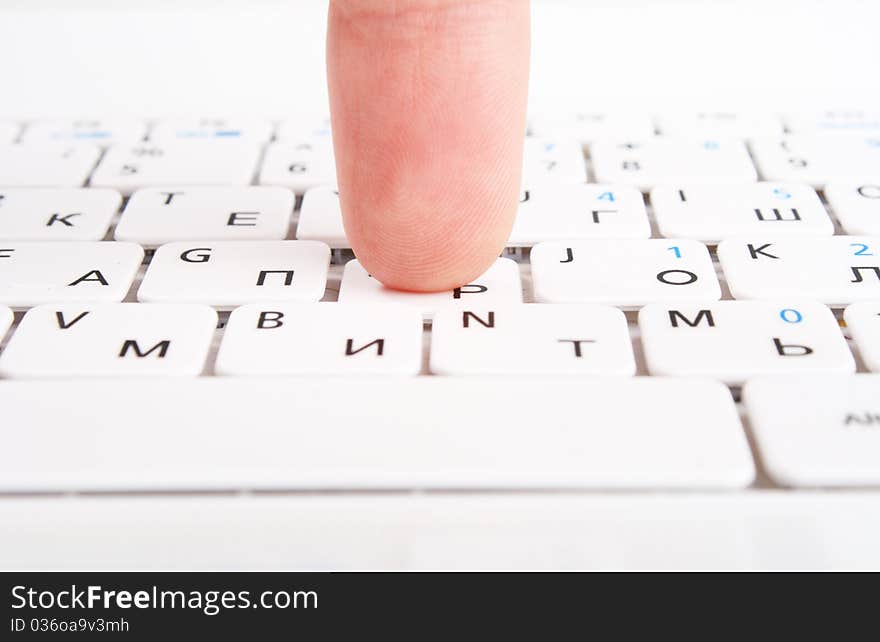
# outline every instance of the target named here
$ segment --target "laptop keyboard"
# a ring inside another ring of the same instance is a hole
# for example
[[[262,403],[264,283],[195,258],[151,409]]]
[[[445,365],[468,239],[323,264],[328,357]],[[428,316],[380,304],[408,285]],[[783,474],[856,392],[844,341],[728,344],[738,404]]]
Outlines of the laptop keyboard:
[[[372,278],[351,253],[342,225],[328,121],[233,119],[0,121],[0,380],[0,493],[258,490],[371,490],[716,489],[880,486],[880,113],[836,112],[782,118],[769,114],[583,114],[532,118],[526,141],[521,201],[507,249],[481,277],[450,292],[420,294],[391,291]]]

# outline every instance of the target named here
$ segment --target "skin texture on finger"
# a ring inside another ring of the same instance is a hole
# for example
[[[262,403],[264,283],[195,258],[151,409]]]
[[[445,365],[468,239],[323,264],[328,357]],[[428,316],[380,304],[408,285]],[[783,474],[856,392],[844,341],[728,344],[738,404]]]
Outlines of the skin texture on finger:
[[[529,3],[524,0],[330,0],[327,59],[333,133],[340,195],[346,234],[358,259],[375,278],[393,288],[417,291],[448,290],[468,282],[486,270],[502,250],[510,231],[518,203],[525,125],[529,59]]]

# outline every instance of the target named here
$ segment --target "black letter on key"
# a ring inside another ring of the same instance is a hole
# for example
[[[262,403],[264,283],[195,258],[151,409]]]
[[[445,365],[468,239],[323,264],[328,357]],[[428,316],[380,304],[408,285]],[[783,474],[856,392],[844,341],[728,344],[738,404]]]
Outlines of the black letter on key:
[[[864,185],[858,188],[858,193],[863,197],[873,199],[880,199],[880,186],[876,185]]]
[[[209,261],[210,257],[211,248],[194,248],[185,251],[180,255],[180,259],[185,262],[196,263],[201,263]],[[193,258],[190,257],[190,254],[195,252],[206,252],[209,254],[201,254],[197,255]]]
[[[377,356],[383,356],[384,346],[384,339],[378,339],[366,344],[359,348],[355,349],[353,345],[353,339],[349,338],[347,340],[345,356],[349,356],[354,355],[374,345],[377,345]]]
[[[600,223],[599,214],[613,213],[617,213],[617,210],[592,210],[592,216],[593,222],[597,224]]]
[[[782,344],[779,338],[774,337],[773,340],[777,353],[781,356],[806,356],[813,353],[813,349],[806,346],[794,344]],[[795,350],[797,352],[788,352],[788,349]]]
[[[582,356],[581,344],[586,343],[595,343],[595,340],[581,339],[559,339],[558,342],[563,343],[573,343],[575,356],[577,358],[583,357]]]
[[[453,294],[454,299],[460,299],[462,294],[474,294],[486,292],[489,289],[485,286],[477,284],[469,284],[454,289]],[[464,288],[474,288],[468,291]]]
[[[85,282],[99,282],[103,285],[107,287],[108,283],[99,270],[92,270],[68,285],[68,287],[75,286],[80,283]]]
[[[257,329],[274,329],[282,326],[283,322],[280,320],[285,316],[283,312],[272,311],[264,311],[260,313],[257,325]],[[271,319],[268,315],[274,315]],[[271,323],[272,325],[267,325]]]
[[[696,319],[692,322],[678,310],[669,310],[668,312],[671,325],[676,328],[679,327],[679,319],[689,326],[692,327],[699,327],[704,317],[710,327],[715,327],[714,317],[711,310],[707,309],[699,310]]]
[[[763,250],[770,247],[773,243],[767,243],[757,248],[755,248],[753,244],[748,244],[748,248],[751,258],[756,260],[759,259],[759,254],[769,258],[774,259],[779,259],[779,257],[768,253]]]
[[[46,226],[52,226],[54,223],[59,222],[65,226],[73,227],[75,225],[69,221],[70,217],[80,216],[82,213],[73,213],[63,216],[56,214],[52,214],[50,218],[46,224]]]
[[[519,202],[521,203],[525,203],[529,201],[530,199],[530,190],[525,190],[522,194]]]
[[[227,221],[227,226],[257,226],[256,222],[251,223],[247,222],[240,223],[236,221],[257,221],[259,216],[259,212],[231,212]]]
[[[181,195],[184,193],[176,192],[161,192],[160,194],[166,197],[166,198],[163,204],[166,205],[170,205],[173,199],[177,195]]]
[[[568,247],[570,248],[566,248],[566,259],[559,262],[562,263],[569,263],[573,261],[573,252],[572,248]]]
[[[4,249],[0,248],[0,258],[12,258],[10,254],[16,250],[10,248]]]
[[[778,208],[772,208],[773,218],[765,218],[763,211],[759,208],[755,208],[754,211],[759,221],[800,221],[801,218],[797,209],[795,208],[791,208],[791,218],[786,218]]]
[[[663,283],[673,285],[687,285],[696,282],[698,279],[697,275],[689,271],[683,270],[667,270],[657,274],[657,279]],[[668,280],[666,277],[673,274],[680,274],[685,275],[686,280],[680,282]]]
[[[142,358],[147,356],[157,350],[159,351],[158,358],[164,358],[169,350],[170,344],[170,340],[165,340],[161,341],[145,352],[142,352],[136,340],[126,340],[123,345],[121,350],[118,356],[121,358],[126,356],[130,348],[133,349],[137,357]]]
[[[462,317],[462,324],[463,328],[470,328],[469,321],[472,317],[475,321],[488,328],[495,328],[495,315],[494,311],[489,311],[488,316],[488,322],[483,320],[473,312],[465,311]]]
[[[864,266],[860,267],[852,267],[851,269],[855,277],[850,283],[859,283],[864,281],[861,270],[873,270],[879,281],[880,279],[880,267],[876,266]]]
[[[63,313],[60,311],[56,311],[56,317],[57,323],[59,328],[63,330],[68,329],[74,325],[79,321],[89,314],[89,311],[83,312],[69,322],[65,321]]]
[[[266,279],[269,274],[285,274],[285,286],[289,286],[293,283],[294,270],[261,270],[258,277],[256,286],[264,286]]]

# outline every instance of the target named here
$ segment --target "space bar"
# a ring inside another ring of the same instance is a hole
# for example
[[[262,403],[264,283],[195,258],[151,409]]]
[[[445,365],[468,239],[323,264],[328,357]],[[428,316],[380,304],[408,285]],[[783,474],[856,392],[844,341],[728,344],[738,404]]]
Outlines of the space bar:
[[[729,390],[713,381],[644,378],[603,380],[413,378],[409,379],[237,379],[220,377],[186,380],[0,381],[0,492],[295,490],[733,488],[748,485],[755,475],[751,455]]]

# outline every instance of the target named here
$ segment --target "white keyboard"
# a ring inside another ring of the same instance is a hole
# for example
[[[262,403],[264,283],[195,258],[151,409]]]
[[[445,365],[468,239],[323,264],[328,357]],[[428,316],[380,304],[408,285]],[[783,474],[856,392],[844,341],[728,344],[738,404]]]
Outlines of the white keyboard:
[[[8,550],[61,524],[83,539],[102,518],[108,556],[91,560],[101,566],[128,559],[110,540],[172,515],[196,534],[249,518],[237,495],[276,497],[291,521],[262,538],[270,549],[295,540],[300,551],[285,558],[296,566],[467,565],[439,557],[429,538],[391,565],[382,556],[324,559],[331,551],[315,532],[296,531],[296,518],[358,529],[397,502],[460,529],[476,566],[517,563],[502,551],[477,556],[471,527],[481,515],[470,503],[483,494],[493,529],[519,528],[543,541],[554,518],[531,502],[582,512],[569,526],[584,536],[637,538],[638,525],[626,522],[624,505],[671,520],[667,547],[695,521],[722,515],[730,530],[773,514],[790,525],[807,499],[879,535],[880,497],[880,115],[849,112],[811,115],[735,114],[576,114],[533,117],[526,143],[520,207],[507,249],[483,275],[453,291],[423,295],[391,291],[370,276],[351,253],[342,223],[328,123],[213,117],[148,121],[132,119],[0,122],[0,522],[26,525],[6,538],[0,566],[18,566]],[[201,567],[194,540],[178,549]],[[63,545],[40,562],[67,563]],[[534,565],[590,563],[552,557]],[[94,513],[103,501],[119,521]],[[71,520],[70,501],[84,508]]]

